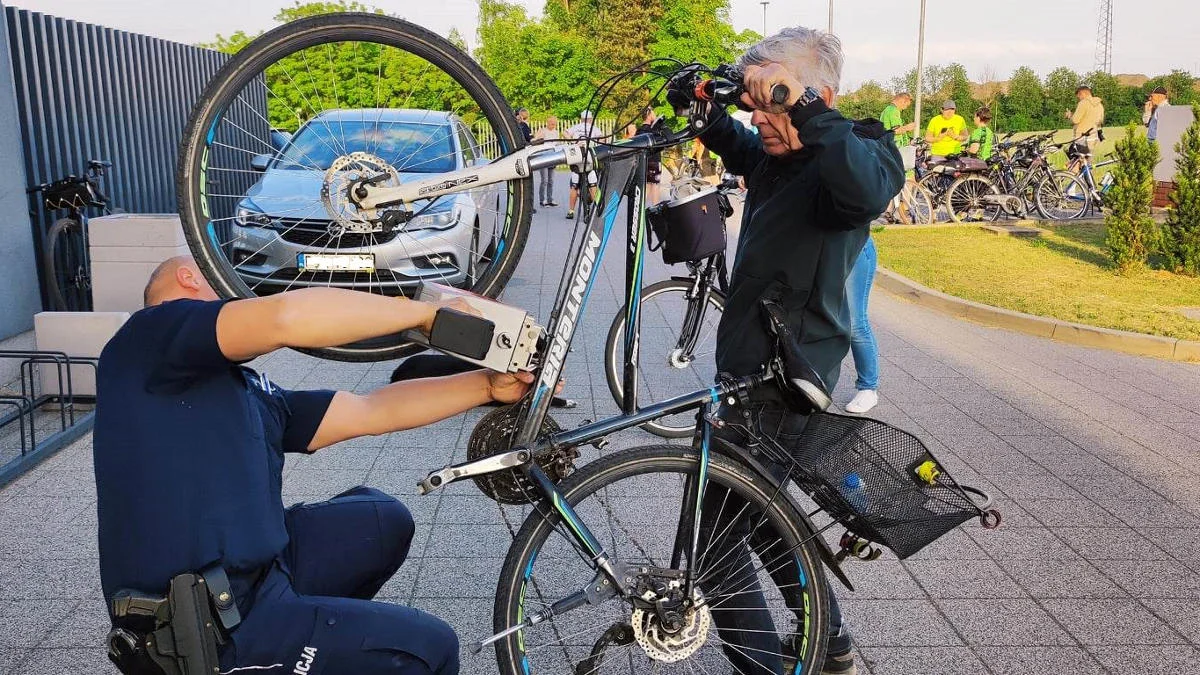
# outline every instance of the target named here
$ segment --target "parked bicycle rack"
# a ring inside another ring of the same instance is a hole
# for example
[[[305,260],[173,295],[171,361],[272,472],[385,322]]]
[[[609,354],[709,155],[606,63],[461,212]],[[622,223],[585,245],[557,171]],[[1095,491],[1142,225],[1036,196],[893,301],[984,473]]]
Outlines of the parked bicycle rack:
[[[92,428],[95,414],[93,410],[77,411],[76,405],[94,402],[94,396],[75,396],[71,372],[73,366],[89,367],[95,372],[97,368],[98,358],[73,357],[59,351],[15,350],[0,350],[0,360],[20,360],[20,394],[0,394],[0,405],[12,408],[0,415],[0,430],[13,423],[18,423],[20,456],[0,465],[0,486],[6,485],[47,457],[75,440]],[[54,404],[58,404],[59,429],[39,441],[36,414],[40,408]],[[57,389],[53,392],[39,391],[40,368],[52,367],[57,374]]]

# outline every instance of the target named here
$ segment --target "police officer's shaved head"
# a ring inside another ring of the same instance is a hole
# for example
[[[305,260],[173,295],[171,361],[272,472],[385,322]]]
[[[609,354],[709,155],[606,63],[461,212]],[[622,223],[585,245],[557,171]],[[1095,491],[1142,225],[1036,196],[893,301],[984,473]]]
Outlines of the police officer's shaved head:
[[[144,306],[149,307],[171,300],[187,298],[202,300],[217,300],[218,296],[201,273],[194,259],[188,254],[170,258],[162,263],[152,272],[144,290]]]

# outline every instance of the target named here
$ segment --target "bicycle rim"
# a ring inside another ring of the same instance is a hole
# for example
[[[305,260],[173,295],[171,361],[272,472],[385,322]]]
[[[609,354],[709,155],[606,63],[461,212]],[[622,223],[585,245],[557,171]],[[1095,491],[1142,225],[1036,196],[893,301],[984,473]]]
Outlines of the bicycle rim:
[[[930,224],[934,223],[935,215],[932,198],[927,190],[922,186],[914,184],[906,184],[901,193],[900,208],[904,210],[904,215],[908,220],[910,224],[919,225]]]
[[[695,573],[700,581],[698,602],[706,609],[682,612],[684,629],[671,640],[652,611],[636,612],[632,602],[617,598],[560,615],[511,636],[496,645],[501,674],[550,673],[602,674],[784,672],[807,675],[820,668],[827,628],[827,590],[822,566],[809,542],[814,535],[798,515],[791,501],[741,465],[716,455],[710,466]],[[631,449],[590,464],[561,486],[567,499],[612,556],[635,569],[670,568],[674,537],[690,538],[690,528],[680,535],[680,512],[693,513],[684,503],[686,485],[699,469],[698,454],[676,445]],[[585,586],[595,574],[565,536],[556,516],[547,518],[535,513],[526,521],[507,555],[497,591],[494,629],[500,631]],[[690,563],[684,558],[678,568],[686,569]],[[732,624],[734,617],[751,623]]]
[[[1057,220],[1079,219],[1087,210],[1090,205],[1090,193],[1086,184],[1076,175],[1066,172],[1055,172],[1041,181],[1035,191],[1036,207],[1044,217]]]
[[[375,14],[344,13],[307,18],[274,29],[247,45],[218,72],[201,97],[185,130],[177,179],[181,218],[191,251],[214,289],[225,297],[250,297],[315,286],[338,287],[385,295],[413,295],[420,283],[441,282],[495,298],[511,275],[525,243],[532,206],[532,186],[527,177],[408,205],[402,223],[387,223],[377,214],[359,213],[349,195],[352,181],[372,176],[385,186],[461,169],[498,158],[522,145],[509,105],[491,81],[469,57],[442,38],[405,21]],[[401,356],[407,345],[398,335],[315,352],[319,355],[344,360],[376,360]]]
[[[958,222],[973,221],[989,221],[994,220],[999,216],[1000,206],[983,202],[984,196],[1000,194],[996,186],[986,179],[979,176],[963,176],[952,185],[948,191],[946,200],[947,206],[954,221]]]
[[[44,254],[47,288],[54,311],[90,311],[92,307],[89,260],[80,223],[72,218],[64,218],[55,222],[47,232]]]
[[[685,321],[690,316],[696,318],[699,300],[689,301],[687,296],[691,289],[691,281],[672,281],[658,283],[644,289],[642,295],[638,365],[638,406],[642,408],[697,389],[712,386],[716,376],[715,354],[717,329],[726,301],[715,289],[708,292],[705,306],[698,321]],[[605,351],[606,373],[611,393],[619,408],[624,397],[623,382],[625,311],[622,307],[610,328]],[[642,426],[646,430],[662,437],[679,438],[690,436],[694,432],[696,420],[695,411],[687,411],[657,419]],[[686,340],[685,323],[690,323],[690,334],[695,340]]]

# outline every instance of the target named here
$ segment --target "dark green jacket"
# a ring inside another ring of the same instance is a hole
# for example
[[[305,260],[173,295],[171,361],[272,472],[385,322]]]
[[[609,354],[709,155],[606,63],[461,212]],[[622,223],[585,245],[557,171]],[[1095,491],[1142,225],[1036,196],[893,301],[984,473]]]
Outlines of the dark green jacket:
[[[901,189],[905,177],[902,161],[891,134],[876,121],[852,122],[833,109],[809,117],[798,128],[803,148],[791,156],[776,158],[765,154],[759,136],[722,112],[716,113],[701,140],[720,156],[729,172],[745,177],[748,189],[727,304],[719,326],[716,356],[719,371],[733,375],[757,373],[772,355],[772,346],[759,312],[759,298],[772,297],[780,302],[802,344],[802,350],[831,391],[837,382],[840,364],[849,350],[850,320],[844,291],[847,277],[869,234],[869,225]],[[793,122],[804,117],[793,114]]]

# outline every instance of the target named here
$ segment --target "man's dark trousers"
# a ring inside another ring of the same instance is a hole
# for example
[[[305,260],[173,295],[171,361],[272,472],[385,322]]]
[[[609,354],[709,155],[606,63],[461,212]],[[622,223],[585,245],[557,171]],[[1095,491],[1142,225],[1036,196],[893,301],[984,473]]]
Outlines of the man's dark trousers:
[[[453,675],[458,672],[458,640],[453,630],[440,619],[403,605],[369,601],[405,561],[414,532],[413,518],[403,503],[375,489],[359,486],[324,502],[296,505],[287,510],[286,521],[290,542],[284,554],[271,567],[257,587],[244,619],[221,654],[222,672],[251,667],[253,673],[302,673],[306,675],[372,675],[376,674]]]

